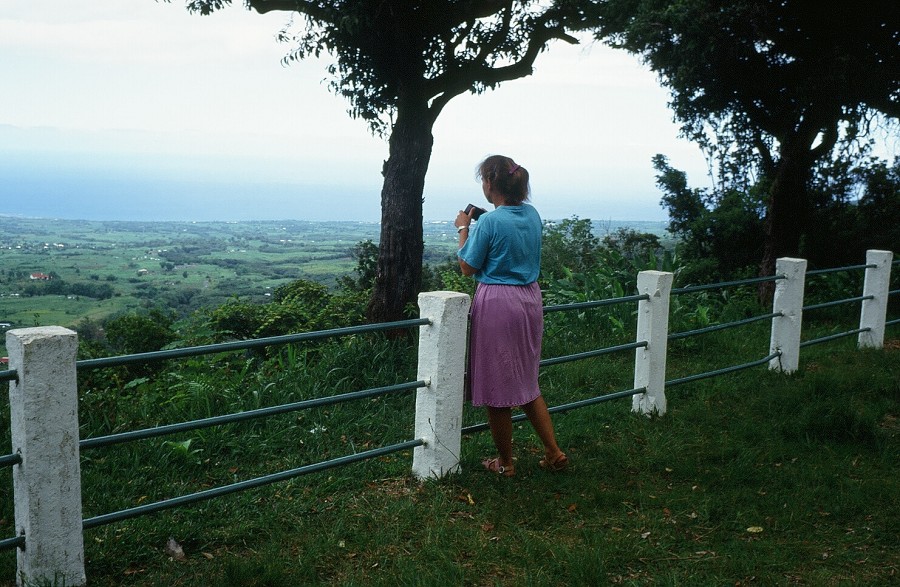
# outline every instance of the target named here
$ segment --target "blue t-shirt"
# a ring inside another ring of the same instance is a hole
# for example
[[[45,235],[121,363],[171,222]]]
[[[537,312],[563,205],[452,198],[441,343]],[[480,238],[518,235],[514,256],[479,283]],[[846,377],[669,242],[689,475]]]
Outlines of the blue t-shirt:
[[[516,206],[502,206],[482,215],[472,228],[468,238],[458,253],[458,257],[477,270],[474,276],[478,282],[488,284],[519,285],[527,285],[536,281],[540,272],[542,224],[539,214],[532,205],[523,204]]]

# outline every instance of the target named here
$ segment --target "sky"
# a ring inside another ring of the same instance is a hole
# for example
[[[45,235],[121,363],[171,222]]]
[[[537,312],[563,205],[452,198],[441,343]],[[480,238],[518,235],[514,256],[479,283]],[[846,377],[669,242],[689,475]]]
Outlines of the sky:
[[[381,167],[388,154],[386,139],[372,137],[364,123],[347,115],[348,103],[326,89],[325,59],[282,65],[289,47],[274,38],[290,16],[285,13],[256,14],[236,5],[207,17],[188,13],[182,0],[166,3],[149,0],[0,0],[0,214],[44,217],[133,220],[272,220],[283,219],[377,221],[380,217]],[[668,95],[651,72],[631,55],[585,40],[578,46],[556,43],[537,59],[533,76],[508,82],[485,94],[456,96],[434,125],[434,147],[425,186],[424,221],[452,220],[465,203],[484,201],[473,172],[483,158],[494,153],[511,156],[530,171],[533,203],[545,218],[590,218],[594,220],[666,220],[650,159],[660,152],[698,188],[709,184],[706,164],[698,147],[680,138],[667,105]]]

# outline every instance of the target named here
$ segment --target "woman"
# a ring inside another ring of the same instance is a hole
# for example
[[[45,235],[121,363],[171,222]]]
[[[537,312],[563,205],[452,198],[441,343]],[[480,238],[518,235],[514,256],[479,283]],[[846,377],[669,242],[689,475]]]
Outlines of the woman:
[[[472,406],[486,406],[493,440],[499,454],[481,463],[488,470],[507,477],[515,474],[512,450],[511,407],[521,406],[544,445],[545,457],[539,461],[542,467],[557,471],[567,468],[568,460],[557,444],[551,419],[538,385],[538,374],[543,328],[542,297],[537,281],[540,266],[542,223],[537,210],[525,203],[529,194],[529,173],[507,156],[490,156],[481,163],[478,172],[486,199],[495,209],[481,216],[475,226],[471,226],[474,209],[468,213],[460,211],[455,222],[459,235],[459,264],[464,275],[474,276],[478,284],[472,307],[471,321],[469,378]]]

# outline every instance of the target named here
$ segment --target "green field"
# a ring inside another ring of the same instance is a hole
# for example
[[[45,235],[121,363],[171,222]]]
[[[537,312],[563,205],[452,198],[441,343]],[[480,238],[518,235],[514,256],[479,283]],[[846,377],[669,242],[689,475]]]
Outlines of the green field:
[[[357,243],[368,240],[379,241],[378,223],[285,221],[197,222],[86,221],[0,217],[0,323],[11,325],[6,328],[54,325],[71,327],[85,319],[100,321],[115,314],[147,308],[166,308],[182,317],[199,308],[213,308],[235,297],[264,304],[276,287],[301,278],[335,286],[339,277],[353,273],[356,263],[350,252]],[[450,221],[424,224],[425,262],[438,265],[454,255],[458,239]],[[614,223],[610,221],[595,224],[598,237],[624,226],[643,232],[664,233],[664,222]],[[30,279],[35,272],[54,277],[48,281]],[[0,340],[0,352],[6,353]]]
[[[264,303],[275,287],[297,279],[306,279],[333,285],[339,276],[351,273],[356,264],[349,251],[359,241],[378,239],[378,224],[341,222],[319,223],[291,221],[282,222],[202,223],[153,222],[100,222],[7,218],[0,218],[0,320],[18,328],[37,325],[71,326],[84,318],[101,319],[117,313],[145,307],[166,307],[183,314],[202,306],[215,306],[235,296]],[[445,226],[443,231],[429,230],[429,259],[452,254],[452,240]],[[89,294],[52,293],[60,282],[86,290]],[[33,272],[53,276],[49,281],[30,279]]]

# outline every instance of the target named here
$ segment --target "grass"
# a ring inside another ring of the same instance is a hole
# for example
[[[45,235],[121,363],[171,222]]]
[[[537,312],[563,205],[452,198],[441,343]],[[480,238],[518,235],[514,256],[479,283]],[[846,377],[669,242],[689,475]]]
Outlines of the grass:
[[[539,444],[527,423],[516,427],[517,476],[510,480],[486,474],[478,462],[494,452],[488,433],[463,438],[461,474],[423,484],[409,477],[410,451],[84,532],[90,585],[172,586],[176,585],[281,586],[308,584],[367,585],[727,585],[894,585],[900,572],[900,481],[896,473],[900,448],[900,345],[893,339],[883,351],[857,351],[849,339],[808,348],[797,375],[787,376],[756,368],[670,389],[668,414],[650,419],[630,413],[630,400],[619,400],[555,416],[558,438],[574,464],[569,472],[553,475],[538,468]],[[294,467],[315,460],[407,439],[412,433],[412,395],[402,395],[316,410],[182,436],[90,451],[83,454],[85,517]],[[254,357],[217,358],[213,369],[199,361],[114,391],[93,391],[82,399],[82,426],[90,436],[160,421],[245,409],[415,378],[408,351],[383,341],[373,347],[356,338],[325,349],[290,349],[260,365]],[[551,405],[630,387],[630,358],[613,356],[548,368],[542,374],[542,389]],[[765,356],[765,331],[742,336],[722,334],[690,339],[674,349],[670,369],[682,376]],[[16,570],[13,552],[0,553],[0,584],[11,584]],[[9,497],[0,508],[2,535],[12,535]],[[186,558],[176,561],[164,551],[170,536],[182,545]],[[378,368],[364,377],[352,368],[369,356]],[[483,413],[467,408],[466,423],[484,421]]]

